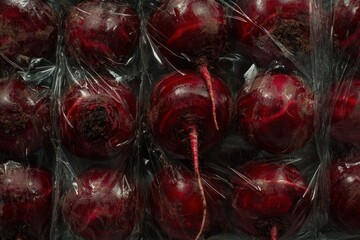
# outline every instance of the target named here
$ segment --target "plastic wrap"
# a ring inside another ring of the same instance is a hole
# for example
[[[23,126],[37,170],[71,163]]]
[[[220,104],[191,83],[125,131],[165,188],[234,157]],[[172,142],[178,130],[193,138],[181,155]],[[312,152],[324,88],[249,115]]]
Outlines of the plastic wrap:
[[[322,112],[325,102],[323,97],[324,75],[317,71],[325,54],[322,47],[327,32],[322,33],[319,26],[326,25],[326,8],[323,2],[302,0],[280,1],[230,1],[196,0],[154,1],[142,2],[144,21],[143,61],[146,75],[143,83],[144,117],[143,129],[144,145],[142,153],[150,173],[149,202],[146,210],[147,234],[152,239],[210,239],[224,236],[228,239],[315,239],[325,222],[323,197],[318,196],[326,192],[321,183],[325,178],[327,158],[322,154],[328,150],[325,143],[327,134],[319,131],[326,122],[326,117]]]
[[[53,148],[53,140],[51,119],[52,111],[52,93],[51,89],[54,83],[56,68],[56,59],[58,24],[58,14],[56,6],[47,1],[38,0],[26,1],[7,0],[0,3],[0,140],[0,238],[5,240],[12,239],[49,239],[53,204],[52,200],[53,194],[53,171],[55,156]]]
[[[54,90],[56,111],[53,120],[57,142],[57,156],[55,185],[57,190],[55,201],[54,227],[50,239],[127,239],[138,233],[142,217],[142,197],[139,183],[141,179],[137,173],[138,160],[137,156],[139,128],[139,93],[141,78],[141,68],[139,52],[140,20],[136,1],[96,1],[68,2],[64,1],[59,4],[62,10],[59,49],[59,69]]]

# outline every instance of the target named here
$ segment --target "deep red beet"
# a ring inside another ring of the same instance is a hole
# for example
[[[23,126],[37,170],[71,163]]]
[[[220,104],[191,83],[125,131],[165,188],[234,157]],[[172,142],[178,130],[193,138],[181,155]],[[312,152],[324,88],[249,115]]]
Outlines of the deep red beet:
[[[359,155],[345,159],[334,160],[331,165],[331,170],[330,174],[331,182],[331,190],[330,195],[331,199],[330,206],[330,213],[333,218],[339,226],[349,231],[358,232],[360,231],[360,209],[358,205],[360,200],[360,163],[359,165],[360,159]]]
[[[232,181],[234,188],[234,193],[232,201],[233,211],[233,221],[235,225],[250,234],[259,238],[276,240],[280,238],[287,239],[302,227],[308,215],[310,209],[311,203],[307,184],[299,171],[294,167],[290,165],[252,161],[239,168],[237,174]]]
[[[190,62],[196,66],[206,82],[212,103],[213,119],[216,129],[218,129],[218,125],[215,107],[215,101],[213,91],[213,80],[208,70],[208,66],[219,57],[226,52],[228,33],[228,25],[224,8],[220,4],[213,0],[163,0],[149,19],[147,29],[154,43],[171,64],[178,68],[182,68]]]
[[[150,103],[148,116],[150,127],[155,138],[161,146],[170,151],[185,156],[192,156],[194,167],[198,182],[199,187],[203,197],[203,209],[204,213],[203,224],[205,223],[207,209],[204,191],[201,181],[198,157],[198,152],[204,152],[208,150],[223,139],[230,125],[232,114],[232,100],[230,91],[222,80],[214,76],[212,77],[213,81],[214,96],[218,118],[218,124],[219,130],[213,130],[213,121],[209,121],[212,115],[211,107],[211,101],[205,83],[199,73],[188,71],[182,74],[175,72],[169,74],[164,77],[155,85],[150,98]]]
[[[360,51],[359,45],[360,45],[359,38],[360,40],[360,8],[359,10],[360,0],[338,0],[334,8],[334,23],[333,27],[334,35],[334,43],[337,48],[343,56],[345,54],[347,58],[351,56],[355,58],[359,57]]]
[[[256,0],[243,0],[237,2],[242,11],[235,11],[235,16],[233,22],[236,36],[239,42],[245,46],[245,51],[256,59],[260,64],[266,64],[273,60],[285,60],[284,49],[279,48],[275,42],[280,43],[291,54],[304,61],[305,57],[309,55],[311,46],[310,41],[309,6],[309,0]],[[244,13],[249,19],[243,17]]]
[[[346,79],[340,83],[332,85],[330,100],[331,98],[331,105],[330,105],[332,114],[331,131],[331,135],[333,139],[347,143],[356,145],[360,145],[360,93],[359,95],[360,87],[360,79],[358,77]]]
[[[24,167],[17,163],[11,161],[0,165],[0,227],[6,239],[46,239],[46,231],[48,230],[51,210],[52,188],[52,180],[51,173],[44,169],[28,167]]]
[[[23,81],[13,78],[7,79],[0,79],[0,150],[9,154],[15,157],[22,157],[48,144],[49,140],[50,123],[49,102],[49,89],[45,87],[34,87]]]
[[[238,95],[237,108],[238,119],[237,122],[239,127],[247,140],[261,149],[272,153],[281,154],[289,153],[301,148],[313,135],[314,125],[314,98],[312,90],[304,83],[302,79],[294,75],[281,73],[268,73],[266,74],[257,76],[253,81],[245,85]]]
[[[131,233],[135,225],[139,220],[139,213],[142,208],[142,204],[133,181],[124,174],[114,170],[94,168],[82,173],[74,183],[72,188],[67,191],[61,203],[63,216],[66,222],[75,234],[89,240],[109,240],[126,239]]]
[[[43,1],[39,0],[22,1],[16,0],[6,0],[0,2],[0,54],[7,59],[21,66],[26,66],[31,58],[46,58],[55,53],[55,49],[57,37],[57,16],[54,10],[52,10],[50,6]]]
[[[61,107],[60,126],[62,143],[73,153],[77,156],[94,159],[105,160],[116,157],[121,153],[128,152],[129,148],[135,136],[137,112],[137,100],[133,93],[121,83],[107,77],[104,77],[87,81],[85,80],[71,86],[65,93],[61,100]]]
[[[157,226],[172,239],[191,240],[195,239],[200,231],[204,235],[224,224],[223,207],[223,201],[225,197],[223,183],[220,178],[207,172],[202,172],[202,179],[206,201],[207,210],[205,222],[203,222],[203,199],[201,191],[199,188],[197,177],[193,172],[183,167],[172,167],[164,168],[156,174],[151,186],[150,198],[151,212]]]
[[[126,60],[133,51],[138,41],[140,30],[140,19],[136,10],[126,3],[113,1],[104,1],[97,0],[93,1],[85,1],[73,7],[67,19],[65,31],[66,36],[65,41],[66,48],[70,55],[77,58],[94,67],[98,67],[104,64],[112,65],[122,63]]]

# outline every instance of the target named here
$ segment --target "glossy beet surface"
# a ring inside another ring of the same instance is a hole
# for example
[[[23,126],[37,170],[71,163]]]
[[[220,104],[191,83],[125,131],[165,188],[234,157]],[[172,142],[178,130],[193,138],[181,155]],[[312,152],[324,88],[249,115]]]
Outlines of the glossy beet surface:
[[[313,135],[314,123],[314,105],[313,92],[300,78],[293,75],[277,73],[270,73],[257,76],[253,81],[248,83],[239,93],[237,104],[237,111],[238,117],[237,124],[248,141],[261,149],[272,153],[281,154],[289,153],[301,148]]]
[[[121,2],[111,1],[104,1],[96,0],[94,1],[85,1],[72,8],[66,22],[66,35],[65,42],[67,51],[71,56],[76,57],[88,64],[94,67],[104,66],[102,64],[112,65],[122,63],[128,58],[133,51],[138,41],[140,30],[140,20],[137,11],[127,4]]]
[[[195,239],[201,228],[201,224],[203,219],[203,202],[196,175],[192,171],[182,167],[166,167],[157,173],[152,183],[151,187],[150,198],[151,212],[157,226],[172,239],[191,240]],[[222,225],[224,220],[222,204],[224,191],[223,184],[220,178],[207,172],[202,172],[202,180],[204,187],[207,211],[205,225],[201,233],[206,234]]]
[[[26,66],[31,58],[46,58],[55,53],[55,49],[57,37],[57,17],[55,11],[43,1],[39,0],[24,1],[14,0],[2,0],[0,3],[0,53],[10,60],[22,66]]]
[[[295,233],[304,223],[308,214],[311,205],[309,193],[306,193],[307,189],[307,185],[300,172],[295,168],[290,165],[253,161],[246,164],[238,169],[238,176],[235,176],[232,182],[234,186],[234,196],[232,201],[232,205],[234,210],[233,215],[234,224],[246,232],[256,237],[263,239],[290,239],[289,236]]]
[[[212,76],[212,81],[215,99],[219,130],[216,130],[212,118],[211,103],[205,82],[202,77],[198,73],[191,71],[185,71],[183,75],[176,71],[165,76],[155,85],[151,95],[148,116],[151,129],[154,136],[161,146],[173,152],[186,156],[190,156],[191,154],[189,135],[192,129],[196,129],[198,135],[198,139],[200,152],[208,150],[223,139],[230,124],[232,115],[232,100],[230,92],[224,82],[215,76]]]
[[[331,106],[332,114],[331,131],[331,135],[333,139],[347,143],[356,145],[360,145],[360,108],[359,110],[360,102],[360,79],[356,77],[352,79],[347,79],[337,85],[333,85],[331,93]]]
[[[50,220],[52,192],[52,184],[51,173],[45,170],[38,168],[24,167],[17,163],[11,161],[0,165],[0,205],[1,209],[0,214],[0,227],[6,239],[45,239],[45,232]]]
[[[352,57],[357,58],[360,53],[359,45],[360,43],[360,11],[359,7],[360,3],[360,0],[337,0],[337,3],[334,7],[334,43],[337,48],[341,51],[341,54],[352,55]],[[346,56],[347,59],[350,56]]]
[[[80,82],[71,86],[65,93],[61,100],[61,107],[60,126],[62,143],[73,153],[78,156],[94,159],[103,160],[109,159],[117,156],[129,148],[129,146],[134,138],[136,126],[136,112],[137,107],[136,98],[128,88],[112,79],[104,77],[100,78]]]
[[[0,79],[0,150],[15,157],[22,157],[32,152],[45,145],[49,142],[50,121],[49,106],[49,89],[44,87],[34,87],[23,81],[16,79]]]
[[[360,161],[360,157],[356,156],[348,159],[342,159],[336,160],[332,162],[330,175],[331,179],[331,196],[330,213],[337,224],[347,230],[352,231],[360,232],[360,209],[358,206],[360,199],[360,167],[359,163]]]
[[[233,21],[235,33],[239,42],[245,46],[246,52],[255,58],[260,63],[265,64],[273,60],[284,60],[284,51],[277,44],[283,45],[282,48],[286,48],[288,52],[295,56],[297,60],[303,60],[310,52],[310,37],[309,14],[309,0],[256,0],[244,0],[238,2],[239,6],[246,15],[245,21],[243,15],[239,13],[235,13],[235,17]]]
[[[228,25],[226,21],[226,15],[224,9],[220,4],[213,0],[163,0],[160,4],[154,11],[148,22],[147,29],[154,43],[171,64],[178,68],[185,65],[190,60],[193,64],[198,65],[209,63],[215,60],[225,52],[228,32]]]
[[[61,204],[63,216],[66,222],[75,234],[89,240],[111,240],[126,239],[131,233],[138,220],[137,215],[141,210],[141,205],[136,188],[133,182],[123,174],[114,170],[98,169],[93,168],[82,173],[67,192],[64,197]]]

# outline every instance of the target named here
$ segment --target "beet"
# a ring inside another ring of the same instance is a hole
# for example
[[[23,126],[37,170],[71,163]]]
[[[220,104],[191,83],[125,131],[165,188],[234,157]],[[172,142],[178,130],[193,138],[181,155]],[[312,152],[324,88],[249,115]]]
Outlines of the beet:
[[[212,103],[213,119],[216,129],[218,129],[218,127],[213,90],[213,81],[208,70],[208,65],[215,61],[219,57],[225,53],[227,49],[228,25],[224,8],[214,0],[191,0],[187,1],[181,0],[163,0],[157,8],[152,14],[148,22],[147,29],[154,43],[169,62],[172,65],[178,68],[182,68],[189,65],[189,61],[198,68],[198,70],[202,75],[209,91]]]
[[[360,89],[360,79],[356,77],[350,79],[346,79],[340,83],[332,85],[332,87],[330,99],[331,103],[330,107],[331,107],[332,118],[331,127],[331,137],[335,140],[355,145],[360,145],[360,130],[359,126],[360,122],[360,108],[359,110],[360,102],[360,97],[359,93]]]
[[[307,193],[307,184],[299,171],[294,167],[290,165],[263,162],[259,161],[251,161],[239,168],[237,173],[232,182],[234,189],[234,193],[232,201],[233,210],[233,221],[235,225],[250,234],[258,238],[275,240],[280,238],[285,239],[290,239],[289,237],[301,228],[307,218],[311,204],[309,193]]]
[[[310,38],[309,11],[309,0],[256,0],[242,0],[237,2],[239,6],[249,19],[243,20],[244,16],[239,12],[235,12],[233,23],[237,40],[244,46],[245,52],[251,55],[261,64],[266,65],[273,60],[285,60],[284,49],[279,48],[276,43],[280,43],[287,51],[298,59],[304,61],[309,54],[311,49]]]
[[[24,81],[13,78],[7,79],[0,79],[0,150],[5,152],[15,157],[23,157],[48,144],[49,142],[50,123],[49,102],[49,89],[41,86],[37,87],[33,87]]]
[[[24,167],[17,163],[10,161],[0,165],[0,205],[1,209],[0,216],[0,226],[5,237],[5,239],[45,239],[45,233],[48,229],[50,220],[52,192],[52,182],[51,173],[48,171],[40,168]]]
[[[124,85],[108,77],[102,77],[97,79],[89,81],[84,80],[71,86],[65,93],[61,100],[61,112],[60,121],[61,139],[64,146],[77,156],[93,159],[105,160],[116,157],[121,153],[128,154],[132,141],[135,137],[137,108],[137,101],[135,95]]]
[[[126,3],[120,2],[95,0],[97,1],[85,1],[73,7],[66,21],[65,34],[66,35],[65,42],[66,48],[70,56],[78,58],[93,67],[100,67],[104,65],[113,65],[123,63],[133,51],[138,41],[140,30],[140,19],[136,10]]]
[[[204,188],[207,210],[205,222],[203,224],[203,203],[202,194],[197,181],[197,176],[191,171],[183,167],[175,167],[173,166],[164,168],[156,174],[151,186],[150,199],[151,212],[157,226],[172,239],[191,240],[195,239],[199,232],[206,234],[224,224],[223,208],[223,203],[225,196],[221,195],[224,191],[223,183],[220,178],[215,175],[208,172],[202,172],[202,181],[204,184]]]
[[[338,0],[334,8],[334,20],[333,24],[334,38],[334,43],[336,47],[340,54],[345,55],[347,59],[350,55],[354,59],[359,58],[360,51],[359,47],[360,31],[360,10],[358,6],[360,5],[360,0]]]
[[[282,73],[266,73],[258,76],[251,82],[244,86],[238,95],[237,108],[238,119],[237,123],[243,134],[248,141],[261,149],[271,153],[280,154],[289,153],[301,148],[312,136],[314,131],[314,98],[312,90],[304,83],[302,79],[294,75]]]
[[[360,198],[360,164],[359,166],[360,156],[353,156],[345,158],[334,160],[331,165],[330,177],[331,181],[331,190],[330,195],[331,199],[330,204],[330,214],[337,224],[345,230],[352,232],[360,232],[360,209],[358,205]]]
[[[84,171],[73,184],[73,186],[66,193],[62,200],[61,204],[63,216],[65,221],[76,235],[80,236],[88,240],[109,240],[126,239],[131,233],[135,225],[139,220],[138,215],[142,205],[141,200],[138,195],[137,189],[132,180],[122,173],[108,169],[95,168]]]
[[[54,54],[56,45],[57,35],[57,15],[48,4],[40,0],[21,1],[17,0],[0,1],[0,51],[5,58],[21,66],[26,66],[32,58],[46,58]]]

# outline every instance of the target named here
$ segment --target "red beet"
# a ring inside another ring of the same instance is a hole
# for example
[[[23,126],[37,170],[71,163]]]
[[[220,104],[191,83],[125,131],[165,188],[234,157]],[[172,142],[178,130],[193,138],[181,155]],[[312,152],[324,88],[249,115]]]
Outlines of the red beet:
[[[166,167],[156,174],[151,186],[150,198],[151,212],[157,226],[172,239],[191,240],[195,239],[199,232],[206,234],[213,229],[223,224],[223,215],[222,203],[224,196],[222,196],[223,192],[223,185],[220,179],[209,173],[205,172],[202,173],[202,181],[204,185],[204,189],[206,200],[207,212],[205,221],[203,224],[203,200],[201,191],[199,188],[197,177],[193,172],[183,167]]]
[[[303,226],[309,211],[311,204],[310,198],[307,192],[308,187],[300,172],[294,167],[290,165],[252,161],[242,166],[233,180],[234,190],[234,196],[232,201],[233,211],[233,221],[236,226],[242,229],[246,232],[256,237],[275,240],[280,238],[287,239]]]
[[[65,195],[61,203],[63,216],[66,222],[75,234],[89,240],[109,240],[126,239],[131,233],[138,220],[138,215],[141,210],[141,201],[138,195],[137,189],[131,179],[127,178],[126,175],[114,170],[104,169],[96,169],[94,168],[83,172],[73,184],[73,188],[69,189]]]
[[[272,153],[281,154],[289,153],[301,148],[313,135],[314,126],[314,102],[312,90],[298,77],[294,75],[279,73],[269,73],[257,76],[254,81],[244,86],[239,94],[237,103],[238,125],[247,140],[261,149]]]
[[[81,81],[68,89],[61,100],[61,107],[60,126],[62,143],[73,153],[78,156],[93,159],[105,160],[116,157],[121,153],[128,152],[130,146],[135,136],[136,124],[137,103],[136,98],[130,90],[120,83],[107,77],[103,77],[92,81]]]
[[[246,0],[244,1],[238,1],[239,6],[249,19],[245,19],[243,15],[237,12],[233,22],[236,36],[239,42],[245,46],[245,51],[255,58],[260,64],[266,64],[275,59],[280,60],[284,60],[284,50],[278,47],[275,41],[281,44],[291,54],[302,60],[309,55],[311,46],[310,41],[309,10],[309,0],[256,0]]]
[[[347,79],[340,83],[335,85],[333,85],[330,98],[331,100],[332,115],[331,130],[331,135],[333,139],[347,143],[356,145],[360,145],[360,108],[359,110],[360,102],[360,93],[359,95],[360,87],[360,79],[356,77],[352,79]]]
[[[112,1],[103,1],[98,0],[94,1],[85,1],[73,7],[66,21],[66,37],[65,42],[67,50],[71,56],[79,58],[86,63],[94,67],[98,67],[104,64],[112,65],[122,63],[126,60],[133,51],[138,41],[140,30],[140,19],[135,9],[125,3]]]
[[[11,161],[0,165],[0,226],[5,237],[5,239],[46,239],[45,235],[44,235],[50,219],[52,192],[52,184],[51,173],[44,169],[28,167],[24,167],[17,163]]]
[[[33,87],[23,81],[16,79],[0,79],[0,150],[5,152],[15,157],[22,157],[32,152],[45,145],[49,142],[50,121],[49,106],[49,89],[45,87]]]
[[[360,8],[359,10],[360,0],[338,0],[334,8],[334,39],[334,43],[337,48],[341,51],[341,54],[349,54],[345,57],[347,57],[351,55],[356,58],[359,56],[360,52],[359,44],[360,34]]]
[[[208,70],[208,64],[213,62],[226,51],[228,32],[228,25],[224,8],[214,0],[163,0],[158,7],[153,13],[149,20],[147,29],[154,43],[171,64],[178,68],[182,68],[188,60],[197,66],[205,81],[211,98],[212,104],[213,118],[216,130],[218,127],[213,90],[213,81]]]
[[[333,218],[339,226],[349,231],[353,231],[360,232],[360,209],[358,206],[360,199],[360,166],[359,164],[360,160],[360,156],[356,156],[346,159],[339,159],[332,162],[330,175],[331,181],[331,194],[330,213]]]
[[[48,57],[54,53],[57,39],[57,16],[50,6],[40,0],[21,1],[17,0],[6,0],[0,2],[0,53],[4,57],[22,66],[28,64],[31,58],[44,58]]]

